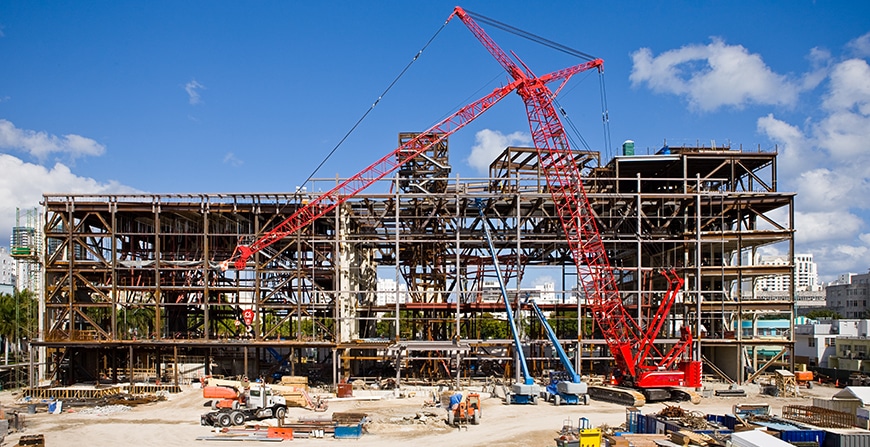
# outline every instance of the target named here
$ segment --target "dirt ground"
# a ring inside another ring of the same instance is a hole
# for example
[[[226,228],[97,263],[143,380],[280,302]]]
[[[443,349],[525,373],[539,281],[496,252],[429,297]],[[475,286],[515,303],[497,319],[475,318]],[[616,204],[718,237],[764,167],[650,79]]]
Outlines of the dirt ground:
[[[405,387],[400,391],[354,391],[355,398],[371,398],[379,395],[381,400],[331,400],[327,413],[316,413],[298,408],[288,409],[287,421],[292,422],[299,417],[329,415],[333,412],[366,412],[371,420],[366,427],[368,432],[358,439],[298,439],[284,442],[316,446],[347,444],[357,446],[407,445],[410,441],[445,446],[554,446],[558,431],[567,420],[576,426],[580,417],[587,417],[594,426],[619,426],[625,422],[626,408],[620,405],[596,401],[587,406],[556,406],[546,403],[535,405],[505,405],[502,399],[483,394],[481,425],[459,429],[446,426],[445,410],[427,405],[433,398],[433,388]],[[14,446],[22,435],[43,434],[46,446],[161,446],[219,446],[261,443],[257,441],[199,441],[198,437],[213,435],[212,428],[200,425],[200,415],[208,410],[199,388],[195,385],[184,387],[182,393],[170,395],[168,400],[95,413],[88,407],[65,408],[61,414],[49,414],[45,406],[38,407],[36,414],[27,414],[27,406],[21,406],[14,391],[0,392],[0,404],[6,409],[18,410],[25,418],[25,430],[7,436],[3,445]],[[782,406],[792,404],[811,405],[813,396],[828,398],[838,390],[828,386],[816,386],[811,389],[801,388],[801,398],[784,398],[761,395],[757,385],[746,385],[747,398],[708,397],[696,405],[686,402],[674,405],[703,414],[730,414],[733,405],[739,403],[769,403],[773,413],[780,414]],[[653,414],[664,408],[665,404],[653,403],[641,407],[643,414]],[[272,418],[260,424],[275,425],[276,421]],[[714,384],[710,388],[724,388],[724,385]]]

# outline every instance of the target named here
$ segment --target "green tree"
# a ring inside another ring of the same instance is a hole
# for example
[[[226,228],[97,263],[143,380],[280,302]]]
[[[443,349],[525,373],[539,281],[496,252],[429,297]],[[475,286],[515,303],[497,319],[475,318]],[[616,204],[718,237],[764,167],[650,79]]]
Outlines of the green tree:
[[[395,313],[391,312],[386,312],[383,316],[379,318],[376,324],[376,334],[378,337],[392,339],[395,334]],[[412,339],[413,335],[412,324],[410,323],[411,313],[407,311],[400,311],[399,315],[400,339]]]
[[[807,318],[816,320],[821,319],[842,319],[841,315],[835,311],[828,309],[819,309],[808,312],[806,315]]]
[[[139,306],[132,306],[128,308],[121,308],[118,312],[117,318],[119,330],[127,335],[119,334],[122,338],[127,337],[146,338],[154,331],[155,317],[155,313],[153,307]]]
[[[511,338],[510,330],[507,321],[497,319],[490,313],[483,313],[478,320],[479,338],[484,339],[506,339]]]
[[[0,338],[3,342],[6,363],[8,363],[10,350],[20,351],[20,342],[34,337],[37,325],[38,303],[32,290],[15,291],[14,294],[0,294]]]

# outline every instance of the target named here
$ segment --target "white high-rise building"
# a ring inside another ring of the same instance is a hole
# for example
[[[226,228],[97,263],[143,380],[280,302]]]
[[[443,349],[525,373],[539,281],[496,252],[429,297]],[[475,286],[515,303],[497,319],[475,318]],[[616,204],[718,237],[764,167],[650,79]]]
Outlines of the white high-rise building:
[[[378,278],[377,284],[376,303],[379,306],[383,306],[391,304],[396,304],[397,300],[401,304],[408,303],[408,294],[407,285],[403,283],[398,284],[394,279],[384,278]]]
[[[0,293],[12,294],[14,292],[16,285],[16,262],[15,260],[8,251],[6,247],[0,247]]]
[[[813,260],[813,254],[798,254],[794,256],[795,278],[795,291],[816,291],[821,289],[818,279],[817,265]],[[791,277],[788,275],[775,275],[767,277],[761,278],[756,282],[755,291],[781,292],[789,292],[791,284]],[[788,257],[783,256],[765,256],[760,258],[759,265],[771,265],[784,266],[789,265]]]
[[[796,291],[816,291],[821,290],[821,285],[819,282],[817,265],[813,260],[813,254],[797,254],[794,259],[795,267],[795,271]]]

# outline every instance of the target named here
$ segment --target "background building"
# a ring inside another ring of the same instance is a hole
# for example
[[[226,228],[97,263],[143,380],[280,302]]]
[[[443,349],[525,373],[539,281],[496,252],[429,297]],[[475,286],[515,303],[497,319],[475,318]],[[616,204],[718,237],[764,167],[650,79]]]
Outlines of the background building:
[[[813,254],[799,254],[794,256],[793,261],[794,269],[795,291],[813,291],[822,290],[818,280],[817,266],[813,259]],[[755,291],[786,292],[791,290],[792,277],[789,275],[774,275],[761,278],[755,283]],[[792,264],[786,256],[761,256],[758,263],[764,265],[786,266]]]
[[[795,326],[795,350],[796,362],[812,367],[820,367],[825,368],[832,367],[829,359],[837,357],[838,353],[836,346],[838,337],[855,337],[862,336],[866,337],[869,320],[853,320],[843,319],[836,320],[812,321]]]
[[[0,293],[9,294],[11,295],[14,291],[16,286],[16,264],[14,258],[11,256],[6,247],[0,247]]]
[[[866,318],[870,309],[870,273],[863,274],[853,274],[841,275],[836,284],[831,284],[826,287],[826,300],[828,308],[836,312],[843,318]]]

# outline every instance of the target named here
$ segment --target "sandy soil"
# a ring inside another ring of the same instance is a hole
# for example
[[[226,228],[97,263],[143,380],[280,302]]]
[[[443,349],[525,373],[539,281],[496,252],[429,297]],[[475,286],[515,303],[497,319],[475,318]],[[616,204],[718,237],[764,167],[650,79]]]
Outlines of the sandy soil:
[[[502,399],[484,394],[481,425],[460,429],[447,427],[444,409],[425,405],[432,397],[432,389],[409,387],[402,390],[408,397],[396,397],[397,392],[355,391],[355,396],[385,395],[380,401],[331,400],[327,413],[316,413],[298,408],[288,409],[287,421],[301,417],[349,411],[369,413],[371,421],[367,426],[368,433],[359,439],[297,439],[286,443],[316,446],[347,444],[358,446],[406,445],[411,441],[443,445],[484,446],[497,445],[510,447],[555,445],[554,437],[567,419],[576,426],[579,417],[586,417],[596,426],[618,426],[624,423],[626,408],[619,405],[595,401],[588,406],[555,406],[544,403],[535,406],[504,405]],[[44,405],[34,414],[27,414],[27,408],[16,404],[16,395],[9,391],[0,392],[0,404],[7,409],[16,409],[25,417],[25,431],[8,435],[3,445],[14,446],[21,435],[44,434],[46,446],[162,446],[206,446],[260,444],[256,441],[198,441],[197,437],[213,435],[212,428],[199,425],[200,415],[208,410],[198,387],[185,387],[182,393],[172,395],[165,401],[135,406],[126,411],[110,412],[106,414],[88,414],[87,407],[66,408],[62,414],[48,414]],[[735,403],[769,403],[773,412],[779,414],[783,405],[795,404],[810,405],[813,397],[831,397],[838,389],[824,386],[801,390],[802,397],[782,398],[760,395],[757,385],[746,385],[747,398],[709,397],[696,406],[686,402],[679,405],[685,410],[716,414],[729,413]],[[662,402],[642,406],[643,414],[653,414],[664,408]],[[276,422],[273,418],[262,423],[274,426]]]

